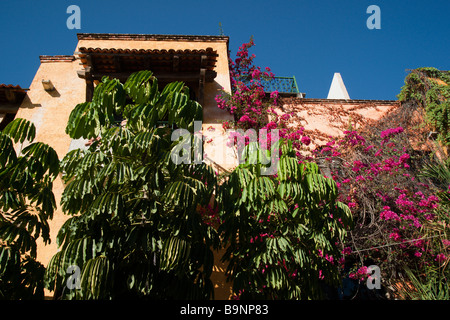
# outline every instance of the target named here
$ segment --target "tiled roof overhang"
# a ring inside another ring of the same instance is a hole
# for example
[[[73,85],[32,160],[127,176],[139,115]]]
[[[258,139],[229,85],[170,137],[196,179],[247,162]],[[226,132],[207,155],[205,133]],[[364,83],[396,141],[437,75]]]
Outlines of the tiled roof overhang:
[[[196,50],[184,49],[186,50],[134,49],[100,48],[92,48],[80,47],[76,54],[86,69],[79,75],[83,77],[88,76],[95,80],[99,80],[104,76],[109,76],[119,78],[127,78],[131,73],[142,70],[150,70],[160,79],[167,78],[171,80],[196,80],[200,79],[202,69],[205,74],[205,82],[211,82],[216,76],[214,69],[216,65],[218,55],[216,51],[211,48]],[[84,76],[83,72],[89,74]]]
[[[41,63],[46,62],[71,62],[75,60],[75,57],[72,55],[52,55],[54,56],[48,55],[42,55],[40,56],[39,56]]]
[[[192,41],[201,42],[225,42],[228,44],[229,40],[229,36],[222,36],[200,35],[173,35],[151,34],[125,34],[103,33],[77,33],[78,40],[122,40],[145,41],[181,41],[194,42]]]
[[[18,85],[4,84],[0,84],[0,104],[10,103],[15,104],[20,104],[25,96],[28,89],[24,89],[22,88]]]
[[[5,84],[0,84],[0,89],[17,90],[22,91],[20,90],[24,90],[26,89],[22,89],[19,85]]]
[[[4,84],[0,84],[0,113],[5,112],[10,112],[15,113],[19,107],[23,100],[26,94],[27,89],[22,88],[18,85]]]

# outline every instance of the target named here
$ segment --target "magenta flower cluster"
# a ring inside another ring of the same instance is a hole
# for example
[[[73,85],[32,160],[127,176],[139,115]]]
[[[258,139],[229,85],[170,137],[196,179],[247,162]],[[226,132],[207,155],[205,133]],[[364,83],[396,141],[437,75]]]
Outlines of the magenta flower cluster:
[[[253,61],[256,55],[249,55],[249,50],[254,44],[253,39],[249,42],[244,44],[238,49],[236,60],[229,59],[231,85],[232,93],[223,92],[215,98],[219,108],[226,110],[233,114],[237,117],[237,123],[239,128],[259,128],[264,121],[267,105],[265,97],[266,95],[262,84],[262,80],[271,80],[274,76],[269,67],[263,72],[260,67],[254,66]],[[276,104],[278,97],[278,92],[273,92],[270,94],[271,104]]]
[[[292,115],[288,114],[279,115],[274,108],[279,102],[279,93],[275,91],[268,98],[261,83],[262,79],[270,79],[275,77],[269,68],[263,70],[253,65],[254,55],[250,55],[248,51],[254,44],[252,40],[239,48],[236,60],[229,60],[232,90],[231,94],[223,93],[216,97],[218,107],[228,111],[235,116],[234,128],[247,129],[268,129],[268,134],[264,141],[258,136],[260,145],[270,146],[271,130],[278,129],[282,139],[290,140],[297,151],[298,161],[320,158],[333,163],[341,163],[345,170],[331,170],[331,178],[335,181],[339,191],[339,200],[345,203],[356,214],[364,206],[363,195],[371,195],[376,201],[378,210],[376,218],[385,236],[381,245],[392,244],[392,252],[399,261],[403,259],[414,259],[418,262],[429,263],[433,261],[441,264],[449,259],[450,241],[443,238],[440,248],[444,251],[434,250],[429,239],[423,239],[422,229],[425,224],[436,221],[435,211],[439,209],[440,201],[427,186],[416,181],[411,169],[411,154],[396,141],[405,131],[403,127],[394,127],[381,132],[376,142],[370,143],[361,134],[354,130],[345,131],[342,138],[335,139],[331,138],[325,145],[313,152],[313,157],[303,155],[300,151],[313,143],[302,127],[294,129],[288,125]],[[322,252],[317,254],[326,263],[343,265],[345,256],[354,254],[351,246],[347,244],[339,258]],[[249,136],[240,139],[239,133],[233,131],[229,136],[228,146],[233,146],[239,143],[249,144]],[[362,266],[350,274],[351,278],[363,281],[367,278],[367,266]],[[271,235],[267,233],[262,233],[249,240],[255,245]],[[353,157],[355,149],[364,156],[357,158]],[[260,268],[263,273],[271,266],[265,265]],[[231,124],[227,123],[225,128],[231,128]],[[320,278],[325,277],[320,269]]]
[[[229,62],[232,93],[230,94],[224,91],[215,98],[219,108],[227,110],[235,116],[236,123],[235,128],[247,130],[248,129],[268,129],[268,134],[266,138],[258,137],[258,142],[263,146],[271,147],[271,130],[278,129],[280,138],[293,141],[295,149],[301,149],[303,144],[307,146],[312,142],[309,137],[304,135],[303,128],[296,130],[288,129],[287,123],[291,117],[290,113],[279,115],[273,107],[278,104],[279,92],[275,91],[271,92],[268,100],[262,84],[262,80],[269,80],[274,78],[274,75],[267,66],[263,72],[260,67],[254,66],[253,61],[255,56],[249,54],[249,50],[254,44],[253,39],[249,42],[242,45],[237,52],[237,56],[235,60],[230,59]],[[248,135],[241,140],[239,133],[231,133],[228,141],[227,146],[237,145],[238,148],[242,147],[240,141],[245,141],[245,146],[250,141]]]
[[[367,279],[368,275],[368,268],[367,266],[363,266],[359,268],[358,269],[356,272],[350,272],[348,277],[355,280],[364,281]]]
[[[364,156],[360,158],[344,162],[344,167],[348,168],[347,173],[339,172],[332,172],[332,176],[340,190],[340,199],[344,202],[355,212],[363,206],[361,195],[374,194],[381,206],[379,213],[379,220],[389,239],[395,246],[391,248],[392,252],[397,255],[398,259],[415,258],[419,264],[431,261],[442,262],[448,258],[447,249],[442,252],[438,250],[444,246],[432,247],[432,239],[423,239],[422,229],[425,224],[437,221],[435,211],[439,208],[440,200],[427,185],[417,182],[411,171],[410,165],[411,157],[404,147],[399,147],[395,139],[405,131],[402,127],[381,131],[379,145],[368,145],[366,139],[354,131],[347,131],[342,139],[330,141],[319,151],[314,154],[320,157],[326,156],[326,160],[331,162],[336,158],[342,159],[343,154],[350,154],[356,150],[360,151]],[[357,272],[351,273],[351,277],[355,279],[364,279],[364,268],[360,268]],[[380,246],[387,243],[379,243]]]

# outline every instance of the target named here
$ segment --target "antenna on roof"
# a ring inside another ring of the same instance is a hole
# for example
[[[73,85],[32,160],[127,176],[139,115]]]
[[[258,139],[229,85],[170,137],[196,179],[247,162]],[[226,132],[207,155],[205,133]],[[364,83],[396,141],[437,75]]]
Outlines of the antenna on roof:
[[[220,36],[224,36],[224,34],[222,24],[223,23],[219,22],[219,34]]]
[[[340,73],[334,73],[334,75],[329,91],[327,99],[345,99],[349,100],[350,98]]]

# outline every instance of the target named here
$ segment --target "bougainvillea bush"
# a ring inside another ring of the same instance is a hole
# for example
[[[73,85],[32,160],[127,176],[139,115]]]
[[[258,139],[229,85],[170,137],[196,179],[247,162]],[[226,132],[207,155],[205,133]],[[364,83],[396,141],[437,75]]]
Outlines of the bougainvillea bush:
[[[224,130],[235,129],[243,129],[241,130],[253,129],[257,130],[262,129],[268,130],[268,134],[265,138],[257,137],[260,144],[270,148],[271,136],[270,130],[278,129],[280,139],[286,139],[292,141],[294,147],[297,151],[303,149],[310,144],[311,140],[304,132],[304,128],[289,128],[287,124],[291,116],[290,114],[278,114],[275,108],[278,104],[279,94],[277,90],[269,93],[265,92],[263,80],[268,81],[274,79],[274,75],[268,66],[262,71],[261,67],[255,66],[254,63],[255,54],[249,55],[249,49],[255,45],[252,37],[249,42],[242,45],[237,52],[235,60],[229,59],[230,77],[232,93],[223,90],[216,97],[216,101],[219,108],[228,111],[234,115],[235,122],[232,124],[228,121],[223,123]],[[237,145],[238,149],[244,147],[244,145],[238,145],[244,141],[246,146],[249,142],[249,137],[244,134],[245,139],[240,139],[243,134],[239,132],[231,132],[228,146]],[[297,156],[302,156],[298,152]]]
[[[255,55],[249,55],[249,49],[254,45],[253,38],[248,43],[244,43],[239,49],[237,53],[237,58],[234,60],[229,59],[230,76],[232,95],[224,90],[215,98],[219,108],[227,110],[234,115],[236,121],[239,127],[245,129],[251,128],[258,129],[264,126],[267,122],[267,108],[271,105],[265,101],[265,94],[262,80],[268,80],[275,77],[268,67],[263,71],[253,63]],[[271,94],[272,103],[276,103],[277,93]]]
[[[235,60],[230,60],[232,94],[223,93],[217,97],[218,106],[235,114],[235,123],[226,126],[244,129],[279,129],[281,138],[291,142],[299,163],[315,161],[329,178],[334,180],[339,191],[338,200],[347,205],[351,210],[355,226],[342,244],[341,256],[321,256],[341,266],[341,277],[353,279],[362,283],[367,279],[368,266],[374,264],[381,269],[381,281],[385,288],[395,288],[399,282],[406,281],[405,270],[412,270],[417,276],[423,276],[430,268],[441,271],[445,283],[450,257],[449,242],[449,189],[450,180],[438,183],[432,176],[423,174],[425,167],[441,163],[436,158],[417,150],[421,140],[430,129],[427,121],[421,121],[427,114],[418,103],[413,103],[406,98],[412,87],[417,91],[416,82],[407,79],[400,95],[402,103],[399,108],[365,130],[347,130],[341,138],[330,138],[327,143],[315,149],[312,154],[304,153],[305,147],[315,142],[313,135],[306,135],[304,128],[289,127],[287,123],[292,114],[278,114],[274,109],[281,99],[277,92],[265,93],[259,77],[274,78],[268,67],[265,73],[253,65],[254,56],[247,51],[255,44],[252,40],[240,47]],[[236,134],[231,136],[230,147],[238,141]]]
[[[354,131],[345,131],[345,137],[338,141],[333,141],[316,153],[317,157],[325,156],[325,161],[332,166],[336,164],[331,172],[333,178],[339,186],[341,200],[351,208],[355,221],[355,227],[347,241],[346,253],[350,261],[356,261],[355,266],[360,266],[349,273],[351,278],[365,280],[361,276],[369,260],[380,267],[386,284],[396,284],[406,266],[420,271],[431,266],[442,267],[448,263],[448,228],[445,224],[448,220],[447,205],[442,202],[442,192],[426,179],[421,178],[416,162],[421,160],[419,156],[412,155],[415,151],[408,149],[402,126],[382,131],[378,137],[374,136],[367,140]]]

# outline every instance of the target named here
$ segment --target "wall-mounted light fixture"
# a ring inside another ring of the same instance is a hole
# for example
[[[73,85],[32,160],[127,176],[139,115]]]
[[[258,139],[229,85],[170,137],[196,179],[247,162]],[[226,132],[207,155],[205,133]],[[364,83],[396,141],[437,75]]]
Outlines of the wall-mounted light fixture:
[[[42,82],[43,86],[46,91],[53,91],[55,88],[51,81],[49,80],[44,80],[43,78]]]

